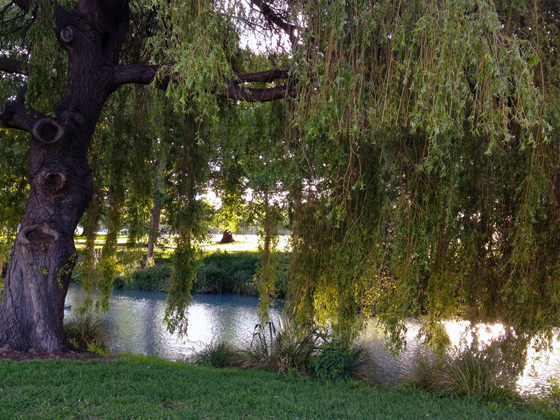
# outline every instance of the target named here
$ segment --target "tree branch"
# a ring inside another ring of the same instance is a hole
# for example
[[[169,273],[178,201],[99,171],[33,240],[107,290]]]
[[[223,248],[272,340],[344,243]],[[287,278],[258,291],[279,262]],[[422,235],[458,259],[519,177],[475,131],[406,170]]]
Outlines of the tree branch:
[[[251,3],[259,8],[264,17],[269,24],[273,24],[282,29],[288,36],[293,47],[296,42],[296,37],[295,33],[298,28],[294,25],[289,23],[276,13],[265,0],[251,0]]]
[[[112,91],[116,90],[120,86],[126,84],[151,84],[156,78],[158,71],[163,67],[160,65],[127,65],[115,67],[113,88]],[[170,80],[169,76],[165,76],[162,80],[158,81],[157,87],[161,89],[166,89]]]
[[[284,70],[270,70],[272,71],[267,71],[255,73],[247,74],[239,76],[233,81],[234,83],[253,82],[262,82],[269,83],[275,80],[280,79],[287,79],[289,76],[289,72]]]
[[[26,74],[24,70],[23,69],[23,64],[21,61],[13,59],[4,58],[0,58],[0,71],[3,71],[8,73],[12,73],[25,75]]]
[[[21,9],[27,13],[30,9],[31,4],[31,0],[12,0],[12,2],[18,6]]]
[[[229,87],[222,91],[217,91],[216,93],[231,99],[243,100],[249,102],[266,102],[281,99],[288,97],[296,97],[297,93],[295,83],[291,82],[286,85],[276,87],[260,89],[246,88],[237,84],[231,84]]]
[[[35,110],[28,111],[24,104],[20,102],[13,101],[7,102],[0,106],[0,120],[5,127],[20,129],[25,131],[31,133],[34,125],[39,119],[44,118],[44,115]]]
[[[289,79],[289,72],[284,70],[273,70],[256,73],[241,75],[228,83],[228,87],[224,90],[215,92],[218,94],[232,99],[243,100],[249,102],[266,102],[274,100],[297,96],[296,84],[294,79],[288,81],[285,85],[268,88],[258,89],[250,88],[243,86],[239,86],[239,83],[243,83],[260,82],[269,83],[279,79]]]
[[[241,75],[233,79],[228,82],[228,87],[222,90],[216,89],[213,93],[233,99],[244,100],[250,102],[265,102],[283,98],[296,96],[296,84],[293,79],[285,85],[269,88],[257,89],[240,86],[239,83],[249,83],[254,82],[269,83],[279,79],[288,79],[289,75],[288,71],[282,70],[272,70],[256,73]],[[155,65],[126,65],[115,68],[114,76],[113,91],[123,84],[135,83],[136,84],[150,84],[155,80],[159,70],[163,66]],[[163,79],[158,81],[157,87],[161,89],[166,89],[171,79],[170,76],[164,76]]]

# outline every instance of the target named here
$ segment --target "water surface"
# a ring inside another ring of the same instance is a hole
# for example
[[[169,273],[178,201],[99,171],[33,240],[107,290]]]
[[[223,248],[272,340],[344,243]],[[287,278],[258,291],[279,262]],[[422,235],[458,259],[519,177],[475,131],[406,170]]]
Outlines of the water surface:
[[[186,338],[181,338],[176,334],[170,334],[163,323],[165,306],[166,293],[115,289],[109,303],[110,307],[109,313],[103,315],[114,328],[111,340],[111,351],[115,353],[128,353],[149,355],[155,354],[172,361],[183,359],[211,342],[226,341],[240,345],[251,340],[254,328],[258,321],[257,310],[258,298],[231,294],[193,294],[193,300],[188,310],[188,334]],[[76,308],[85,298],[85,294],[77,284],[70,284],[65,304]],[[281,308],[271,308],[271,319],[276,319],[280,316]],[[66,312],[66,318],[71,317],[71,312]]]

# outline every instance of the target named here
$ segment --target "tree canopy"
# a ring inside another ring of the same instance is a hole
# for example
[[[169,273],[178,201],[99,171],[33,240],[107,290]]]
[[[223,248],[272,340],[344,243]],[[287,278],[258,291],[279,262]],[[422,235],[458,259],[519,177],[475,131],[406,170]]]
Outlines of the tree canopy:
[[[177,189],[172,206],[180,238],[175,259],[176,269],[168,303],[168,325],[182,330],[196,258],[196,242],[204,233],[199,197],[211,176],[234,204],[241,185],[251,185],[261,196],[269,238],[274,212],[285,211],[293,222],[292,257],[289,304],[297,320],[330,323],[336,333],[351,339],[364,315],[375,314],[398,346],[408,317],[422,318],[427,341],[439,341],[443,331],[441,321],[458,317],[475,322],[500,322],[525,343],[535,335],[549,342],[560,319],[560,269],[559,74],[558,63],[560,5],[555,1],[448,0],[438,1],[177,0],[86,0],[60,2],[3,1],[0,71],[4,104],[0,110],[3,131],[0,158],[19,169],[26,153],[18,129],[30,132],[30,203],[36,191],[60,192],[73,169],[91,167],[94,190],[83,175],[84,195],[72,209],[63,199],[38,198],[39,216],[32,217],[29,203],[17,245],[58,241],[62,218],[74,228],[93,195],[87,215],[91,233],[107,196],[111,238],[102,253],[109,278],[124,205],[133,231],[146,217],[163,183]],[[9,286],[37,275],[21,258],[6,275]],[[73,254],[68,243],[52,265],[44,263],[52,283]],[[26,190],[19,175],[1,176],[2,196]],[[0,213],[8,238],[17,218]],[[274,292],[263,274],[262,299]],[[69,169],[45,170],[61,162]],[[0,323],[9,309],[3,300]],[[90,163],[76,163],[87,154]],[[0,341],[11,341],[0,333]]]

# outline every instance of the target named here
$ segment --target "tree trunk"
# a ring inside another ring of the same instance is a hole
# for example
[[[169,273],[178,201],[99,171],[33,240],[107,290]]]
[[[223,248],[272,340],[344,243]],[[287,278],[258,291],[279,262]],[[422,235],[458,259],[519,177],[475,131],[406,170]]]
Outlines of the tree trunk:
[[[128,28],[128,3],[124,1],[82,0],[71,14],[58,5],[54,15],[59,42],[67,50],[69,59],[68,80],[65,92],[54,118],[46,117],[37,111],[27,109],[22,102],[7,102],[0,109],[0,119],[6,126],[22,129],[30,133],[30,192],[22,224],[11,253],[4,282],[4,296],[0,310],[0,345],[8,345],[15,350],[60,351],[67,349],[63,328],[64,303],[73,268],[77,259],[73,238],[74,231],[93,193],[93,182],[91,170],[88,165],[87,150],[104,104],[109,94],[118,86],[114,84],[115,72],[121,46]]]
[[[222,238],[218,243],[222,244],[226,244],[235,242],[234,238],[233,237],[232,232],[228,230],[224,230]]]
[[[33,349],[40,351],[60,351],[66,349],[63,328],[64,302],[77,256],[73,240],[74,229],[91,197],[93,187],[91,173],[86,161],[72,167],[61,159],[57,162],[41,162],[41,169],[35,173],[31,181],[31,190],[21,228],[12,250],[4,283],[4,296],[0,312],[0,343],[8,344],[11,348],[22,351]]]
[[[153,265],[154,254],[155,246],[157,239],[160,226],[160,221],[163,204],[161,201],[154,200],[151,214],[149,230],[148,247],[145,266],[146,269]]]

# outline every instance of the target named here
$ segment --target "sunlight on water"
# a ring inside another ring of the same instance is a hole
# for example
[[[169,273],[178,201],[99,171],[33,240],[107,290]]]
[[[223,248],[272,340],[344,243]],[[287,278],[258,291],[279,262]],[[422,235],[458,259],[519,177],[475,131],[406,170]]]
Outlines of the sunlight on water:
[[[532,342],[527,352],[527,363],[523,373],[517,383],[518,390],[522,392],[530,392],[538,391],[539,387],[545,385],[548,378],[552,376],[558,378],[560,375],[560,342],[554,341],[552,351],[542,351],[538,352],[535,348],[536,341]],[[470,326],[469,322],[454,321],[445,323],[446,330],[451,340],[452,346],[460,349],[471,343],[472,339],[469,334],[464,334]],[[479,324],[475,327],[479,338],[480,348],[506,333],[503,324],[498,323],[493,325],[483,324]]]
[[[470,322],[466,321],[445,321],[444,325],[453,347],[462,348],[471,344],[472,340],[471,334],[466,334],[470,327]],[[502,324],[486,325],[488,324],[477,324],[475,327],[479,342],[479,348],[481,349],[492,341],[504,334],[505,332],[504,328]]]
[[[378,327],[376,319],[371,319],[361,337],[362,342],[367,343],[374,358],[383,368],[385,374],[384,381],[389,382],[401,380],[412,377],[418,360],[419,353],[423,351],[418,338],[420,327],[419,323],[413,322],[407,323],[407,332],[406,337],[407,345],[405,350],[401,352],[398,358],[393,358],[387,347],[387,343],[382,328]],[[560,378],[560,342],[555,341],[552,352],[537,352],[532,345],[528,352],[528,361],[522,376],[518,379],[517,386],[521,392],[538,392],[541,386],[545,385],[549,376]],[[451,321],[444,324],[451,341],[451,346],[460,349],[471,343],[472,338],[463,334],[471,324],[464,321]],[[481,346],[490,342],[505,333],[503,325],[499,324],[491,325],[481,324],[476,326]]]

